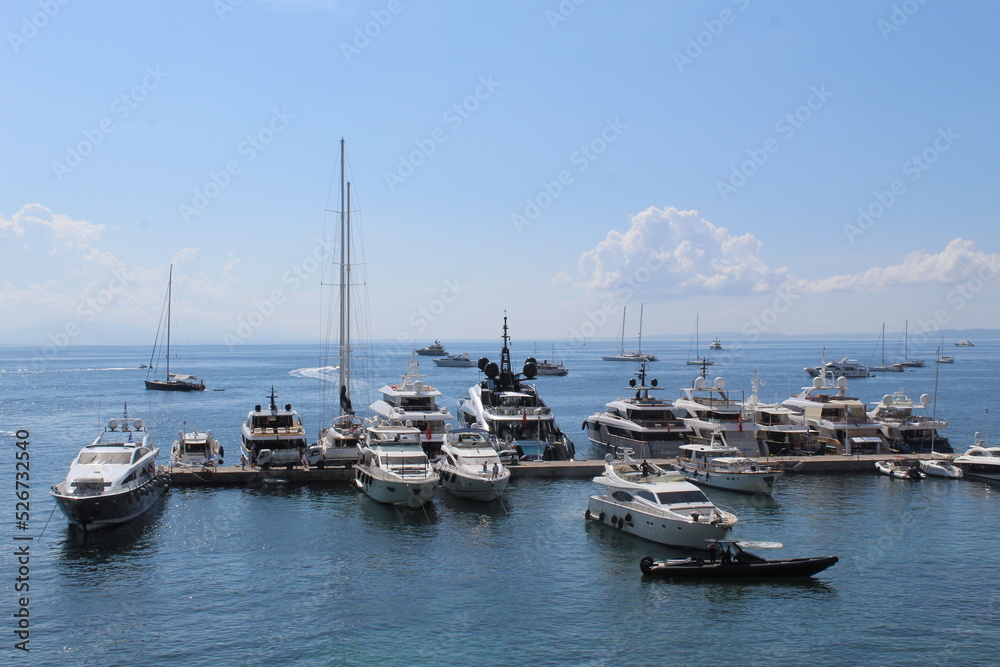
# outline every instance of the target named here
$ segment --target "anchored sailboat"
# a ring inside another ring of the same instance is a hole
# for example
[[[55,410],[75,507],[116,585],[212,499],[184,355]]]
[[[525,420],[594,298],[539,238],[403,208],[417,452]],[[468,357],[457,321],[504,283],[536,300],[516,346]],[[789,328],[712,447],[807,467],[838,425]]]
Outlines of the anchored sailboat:
[[[205,391],[205,383],[194,376],[176,373],[172,373],[170,369],[171,350],[172,270],[171,264],[169,274],[167,291],[164,310],[165,316],[161,314],[160,326],[158,327],[144,388],[148,390],[189,391]],[[161,333],[165,328],[166,377],[162,380],[156,380],[158,356],[161,340]]]
[[[606,361],[644,361],[648,362],[659,361],[658,357],[651,353],[641,353],[641,340],[643,307],[641,304],[640,309],[640,320],[638,336],[637,351],[625,351],[624,346],[625,322],[626,310],[623,306],[623,316],[621,332],[619,338],[620,353],[616,354],[605,355],[601,358]]]
[[[691,347],[689,350],[689,357],[686,362],[686,365],[704,366],[715,365],[715,362],[710,360],[707,356],[699,356],[699,315],[696,313],[696,325]],[[691,355],[693,349],[695,356],[692,360]],[[721,350],[721,343],[719,347]]]

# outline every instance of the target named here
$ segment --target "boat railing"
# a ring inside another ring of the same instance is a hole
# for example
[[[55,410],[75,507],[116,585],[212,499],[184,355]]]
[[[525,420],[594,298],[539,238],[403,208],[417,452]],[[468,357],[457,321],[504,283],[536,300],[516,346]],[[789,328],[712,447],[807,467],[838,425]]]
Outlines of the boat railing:
[[[736,521],[736,515],[734,511],[719,505],[698,505],[682,509],[673,509],[635,500],[629,501],[616,501],[615,502],[625,508],[646,514],[675,520],[680,519],[690,523],[716,525],[730,525]]]
[[[551,409],[547,407],[512,407],[499,406],[490,408],[490,412],[498,416],[525,416],[529,418],[538,416],[551,414]]]

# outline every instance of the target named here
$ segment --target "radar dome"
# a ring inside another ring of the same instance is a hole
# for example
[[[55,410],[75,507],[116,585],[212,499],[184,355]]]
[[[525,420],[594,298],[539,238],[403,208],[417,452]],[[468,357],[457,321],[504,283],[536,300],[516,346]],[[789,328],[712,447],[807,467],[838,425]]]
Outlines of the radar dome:
[[[477,366],[480,371],[484,371],[484,370],[486,366],[489,362],[488,358],[484,357],[482,357],[477,361]]]
[[[836,384],[838,388],[846,389],[848,384],[847,377],[842,376],[837,379]]]
[[[931,400],[931,396],[925,393],[921,395],[919,400],[922,405],[926,407],[930,404]]]
[[[704,377],[699,376],[695,381],[694,386],[695,389],[706,389],[706,381]]]
[[[523,369],[523,373],[527,379],[532,379],[536,376],[537,372],[537,367],[535,362],[530,358],[524,365]]]
[[[720,377],[716,377],[713,386],[718,389],[725,389],[725,383],[724,378]]]
[[[494,362],[487,362],[482,369],[488,378],[496,378],[499,374],[499,366]]]
[[[890,405],[892,401],[892,396],[889,394],[887,394],[882,397],[881,404],[884,406],[888,406]]]
[[[816,376],[813,380],[813,388],[814,388],[818,389],[823,387],[823,378],[819,376]]]

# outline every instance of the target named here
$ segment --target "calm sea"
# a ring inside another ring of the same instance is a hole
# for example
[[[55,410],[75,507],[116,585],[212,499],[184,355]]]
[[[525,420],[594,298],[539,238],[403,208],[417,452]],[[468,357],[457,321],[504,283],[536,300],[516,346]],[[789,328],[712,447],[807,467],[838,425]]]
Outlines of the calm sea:
[[[201,664],[439,664],[612,665],[995,664],[1000,621],[996,550],[1000,545],[1000,489],[978,482],[929,479],[914,484],[870,474],[785,477],[769,501],[709,489],[712,498],[737,510],[740,520],[734,534],[768,557],[837,554],[841,562],[809,581],[748,583],[670,582],[643,579],[637,565],[642,556],[668,557],[677,553],[583,522],[588,496],[599,489],[588,480],[514,482],[501,505],[456,501],[442,491],[425,513],[382,507],[344,485],[330,485],[171,490],[161,507],[139,522],[81,539],[70,531],[47,491],[64,476],[71,458],[128,404],[130,415],[145,418],[163,457],[182,425],[212,430],[225,446],[229,462],[237,460],[239,424],[274,386],[281,403],[291,402],[313,436],[320,427],[325,383],[316,345],[183,348],[173,366],[203,376],[210,390],[197,395],[143,390],[145,348],[76,347],[59,350],[0,348],[0,404],[3,603],[0,662],[38,665]],[[608,346],[591,345],[557,352],[571,375],[538,378],[537,385],[584,458],[592,455],[581,427],[584,418],[626,391],[632,364],[599,361]],[[1000,344],[980,340],[975,348],[949,348],[957,362],[939,368],[936,413],[951,422],[946,434],[958,449],[968,447],[996,404]],[[782,399],[808,382],[802,366],[818,364],[822,342],[755,342],[721,353],[710,373],[747,392],[755,370],[764,400]],[[921,370],[851,381],[851,394],[870,402],[901,388],[914,398],[935,392],[935,364]],[[649,365],[668,398],[692,382],[696,369],[684,365],[688,344],[653,343],[649,348],[665,361]],[[30,433],[30,518],[28,531],[15,530],[15,436],[19,428]],[[454,414],[456,401],[477,378],[477,369],[439,368],[426,359],[420,367]],[[371,369],[371,390],[393,382],[405,371],[405,351],[378,347]],[[16,595],[15,535],[30,536],[30,590]],[[848,356],[867,361],[875,341],[827,341],[827,359]],[[30,655],[15,649],[19,596],[29,597]],[[497,357],[499,342],[445,342],[450,351]],[[514,345],[515,364],[527,356],[552,357],[551,343]],[[367,401],[356,389],[356,406]]]

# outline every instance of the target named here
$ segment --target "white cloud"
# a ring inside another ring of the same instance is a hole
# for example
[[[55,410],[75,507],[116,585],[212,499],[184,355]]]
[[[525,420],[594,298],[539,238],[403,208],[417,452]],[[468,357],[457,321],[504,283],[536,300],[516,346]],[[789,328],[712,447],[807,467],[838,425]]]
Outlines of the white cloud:
[[[733,235],[724,227],[719,227],[699,216],[697,211],[680,211],[672,207],[661,210],[651,206],[632,218],[630,228],[623,233],[613,229],[595,249],[584,254],[579,261],[579,269],[585,278],[584,287],[591,289],[610,289],[624,281],[640,279],[648,274],[650,279],[644,281],[649,288],[665,290],[671,293],[697,294],[702,293],[720,294],[768,291],[785,281],[786,269],[772,269],[760,258],[761,243],[753,234]],[[565,282],[565,274],[556,278]]]
[[[786,284],[801,292],[816,293],[845,292],[869,292],[896,286],[945,285],[958,283],[988,271],[992,275],[1000,273],[1000,255],[978,251],[973,241],[955,238],[939,253],[912,252],[897,264],[872,268],[856,274],[835,275],[811,281],[791,276],[785,267],[771,268],[762,257],[763,243],[751,233],[737,235],[700,217],[697,211],[680,211],[672,207],[661,209],[651,207],[634,216],[628,229],[623,232],[612,230],[594,249],[583,254],[577,265],[585,280],[580,284],[563,271],[553,278],[556,283],[571,284],[591,290],[610,290],[624,284],[674,295],[742,295],[772,291]]]
[[[909,286],[927,284],[952,284],[972,278],[985,270],[993,274],[1000,273],[1000,254],[990,254],[976,250],[974,241],[955,238],[939,253],[913,252],[906,256],[902,263],[885,267],[874,267],[864,272],[851,275],[837,275],[814,281],[801,283],[804,289],[817,293],[841,291],[860,292],[872,291],[895,286]]]

